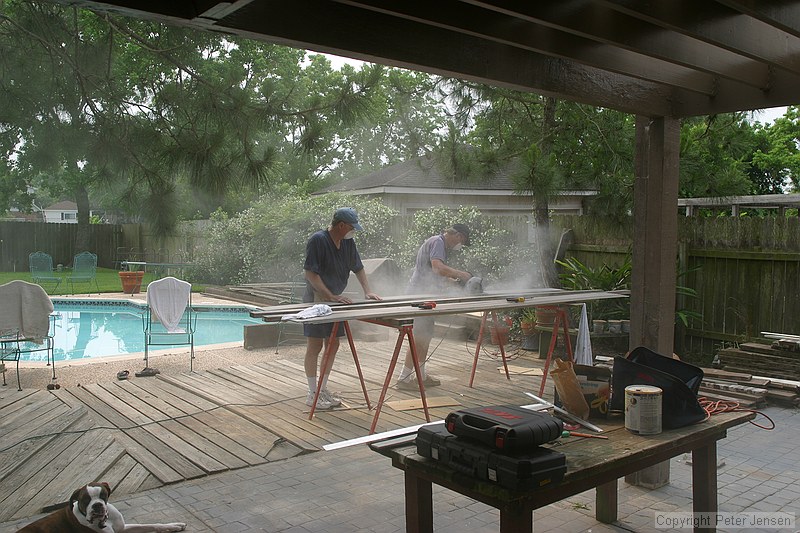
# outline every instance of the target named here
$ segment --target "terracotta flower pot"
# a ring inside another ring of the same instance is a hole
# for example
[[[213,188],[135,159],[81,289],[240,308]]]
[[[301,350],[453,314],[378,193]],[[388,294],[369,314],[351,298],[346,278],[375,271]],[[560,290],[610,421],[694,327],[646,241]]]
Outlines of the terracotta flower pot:
[[[135,294],[140,292],[144,274],[144,271],[135,271],[131,272],[127,271],[119,271],[119,275],[122,285],[122,292],[126,294]]]
[[[499,345],[501,341],[504,346],[508,343],[509,331],[509,327],[505,326],[489,326],[490,334],[490,340],[491,344],[495,345]]]
[[[520,322],[520,329],[523,335],[528,336],[532,335],[534,333],[534,329],[536,325],[536,322],[526,320]]]
[[[543,327],[547,327],[552,328],[555,320],[556,315],[556,311],[552,309],[535,308],[536,323]]]

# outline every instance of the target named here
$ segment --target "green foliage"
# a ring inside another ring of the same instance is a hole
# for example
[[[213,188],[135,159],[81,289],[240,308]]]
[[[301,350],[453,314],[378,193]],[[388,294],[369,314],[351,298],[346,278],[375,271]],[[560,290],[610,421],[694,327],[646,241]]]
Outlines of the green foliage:
[[[784,116],[775,120],[773,125],[762,130],[764,137],[763,141],[757,148],[752,158],[752,166],[759,171],[764,180],[773,185],[770,189],[763,192],[782,192],[782,187],[789,182],[795,192],[800,190],[800,106],[789,106]]]
[[[230,217],[221,213],[215,214],[206,245],[197,255],[198,275],[210,283],[223,284],[265,281],[284,281],[296,279],[302,275],[306,243],[311,234],[328,227],[334,212],[338,207],[351,206],[355,208],[364,231],[358,232],[355,238],[362,259],[396,256],[397,247],[390,237],[389,225],[395,212],[378,201],[333,194],[311,197],[301,194],[286,194],[281,196],[268,196],[254,203],[253,207],[236,216]]]
[[[97,268],[96,274],[96,278],[100,293],[119,293],[123,290],[117,270],[104,268]],[[66,270],[61,272],[54,272],[55,277],[61,277],[62,281],[55,291],[50,290],[51,286],[46,288],[51,296],[66,295],[71,294],[71,288],[67,280],[70,271]],[[17,280],[32,282],[31,276],[29,272],[0,272],[0,285],[10,281]],[[146,290],[146,285],[155,280],[153,273],[147,272],[143,279],[142,291]],[[202,292],[205,286],[198,284],[192,284],[192,292]],[[80,286],[76,286],[76,291],[85,290],[85,284]],[[95,291],[93,283],[90,290]]]
[[[563,288],[571,290],[596,290],[609,291],[630,289],[630,283],[632,268],[632,257],[628,253],[622,263],[616,267],[612,267],[606,264],[596,268],[585,265],[576,258],[572,257],[556,262],[564,269],[560,275]],[[587,313],[590,320],[628,319],[630,315],[630,306],[628,298],[593,301],[587,304]]]
[[[364,230],[355,236],[361,258],[392,258],[403,269],[409,271],[413,266],[419,246],[429,237],[440,233],[456,222],[470,226],[472,245],[454,253],[448,258],[451,265],[482,277],[488,282],[501,280],[520,285],[531,286],[531,282],[524,276],[530,273],[530,251],[517,246],[511,233],[498,227],[473,207],[463,207],[453,210],[440,206],[417,212],[403,241],[394,239],[393,224],[397,213],[378,201],[332,193],[316,196],[284,191],[282,195],[270,196],[257,201],[253,207],[238,215],[230,217],[221,212],[215,213],[205,247],[196,254],[197,276],[209,283],[224,284],[264,281],[286,281],[301,277],[307,239],[312,233],[328,227],[335,208],[352,205],[357,211]]]
[[[400,266],[409,270],[413,267],[419,247],[427,238],[440,233],[455,223],[465,223],[470,229],[471,245],[456,252],[449,252],[448,262],[450,265],[483,278],[485,282],[505,282],[522,286],[530,286],[530,266],[532,259],[530,249],[518,246],[512,234],[508,231],[498,227],[489,219],[483,216],[478,208],[461,206],[457,210],[440,205],[414,213],[412,226],[408,231],[405,241],[401,244],[397,261]]]
[[[684,120],[681,125],[680,164],[680,197],[718,197],[753,194],[758,191],[749,174],[750,166],[749,161],[758,145],[758,139],[753,125],[749,123],[744,113],[732,113],[705,117],[697,117]]]

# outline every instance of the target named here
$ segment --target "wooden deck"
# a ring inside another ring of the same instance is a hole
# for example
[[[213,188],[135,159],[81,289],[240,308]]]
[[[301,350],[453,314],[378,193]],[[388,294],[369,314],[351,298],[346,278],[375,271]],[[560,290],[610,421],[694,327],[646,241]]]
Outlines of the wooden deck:
[[[350,408],[318,413],[309,421],[305,403],[306,385],[301,361],[281,360],[170,376],[162,375],[50,391],[28,389],[20,392],[9,386],[0,391],[0,522],[34,515],[46,507],[66,501],[77,485],[96,480],[109,481],[118,493],[131,493],[180,481],[320,450],[324,445],[367,435],[375,411],[367,410],[347,344],[341,347],[328,388],[339,391]],[[486,353],[480,358],[474,388],[467,387],[474,343],[444,341],[436,348],[437,338],[431,343],[435,351],[428,365],[429,372],[442,379],[442,386],[428,391],[429,398],[447,396],[466,407],[510,403],[529,403],[522,391],[538,391],[540,376],[513,375],[510,382],[497,370],[502,362]],[[377,403],[391,353],[384,343],[359,342],[357,348],[373,407]],[[424,423],[423,410],[398,411],[384,405],[376,432]],[[536,353],[519,350],[512,366],[542,367]],[[387,401],[415,398],[419,395],[390,389]],[[432,408],[431,419],[441,419],[458,406]],[[495,348],[489,344],[485,353]]]

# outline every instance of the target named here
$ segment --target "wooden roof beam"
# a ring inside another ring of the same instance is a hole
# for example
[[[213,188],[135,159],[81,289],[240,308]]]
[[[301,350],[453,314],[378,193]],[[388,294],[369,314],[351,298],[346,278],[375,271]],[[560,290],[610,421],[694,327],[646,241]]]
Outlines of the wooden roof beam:
[[[632,16],[695,38],[768,63],[796,74],[800,74],[800,56],[796,52],[800,47],[800,37],[780,30],[762,21],[720,4],[706,0],[671,0],[667,2],[642,2],[638,0],[595,0],[612,8]],[[784,20],[785,24],[796,29],[800,21],[796,20]]]
[[[712,96],[715,91],[715,81],[712,75],[566,32],[534,22],[465,4],[457,0],[437,0],[434,5],[428,0],[337,0],[341,3],[363,8],[416,22],[454,31],[553,57],[574,61],[604,70],[667,85],[678,87]]]
[[[717,0],[718,2],[743,13],[774,26],[797,37],[800,37],[800,27],[797,25],[800,20],[800,5],[791,0],[770,0],[768,3],[763,0]]]
[[[461,1],[545,25],[601,42],[682,66],[693,68],[763,89],[767,87],[769,71],[765,65],[722,48],[706,45],[700,41],[682,34],[638,19],[588,0],[565,2],[561,0],[539,0],[532,2],[525,0],[461,0]]]
[[[653,115],[668,114],[670,109],[666,102],[671,93],[669,89],[653,83],[560,59],[556,59],[508,45],[406,19],[325,0],[296,0],[292,2],[254,2],[222,19],[217,27],[252,38],[379,63],[540,93],[637,114]],[[337,27],[331,27],[330,20],[341,21]]]

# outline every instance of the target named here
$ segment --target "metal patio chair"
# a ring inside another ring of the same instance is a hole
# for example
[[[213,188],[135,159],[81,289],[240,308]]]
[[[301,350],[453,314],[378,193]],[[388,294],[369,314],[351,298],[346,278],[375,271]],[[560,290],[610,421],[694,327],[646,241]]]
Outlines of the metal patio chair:
[[[54,274],[52,257],[45,252],[37,251],[29,255],[29,267],[33,282],[40,285],[49,293],[58,288],[63,278]],[[45,286],[53,285],[49,292]]]
[[[282,321],[276,326],[278,330],[275,349],[275,354],[279,354],[279,349],[281,345],[296,344],[301,341],[305,342],[305,338],[301,330],[297,324],[293,324],[286,321]],[[287,298],[279,302],[278,305],[285,304],[291,304],[301,302],[306,285],[305,276],[301,274],[292,278],[287,284],[289,291]]]
[[[150,376],[159,372],[149,367],[149,346],[160,346],[188,345],[190,349],[190,371],[193,371],[194,347],[194,335],[196,326],[197,314],[191,303],[191,283],[172,277],[167,277],[151,282],[147,288],[147,305],[143,318],[143,324],[145,339],[145,368],[137,376]]]
[[[97,259],[97,255],[87,251],[74,256],[72,273],[68,275],[67,280],[70,286],[72,295],[75,295],[74,286],[75,283],[86,283],[90,285],[93,281],[96,289],[99,294],[99,287],[96,279]]]
[[[52,365],[53,381],[56,377],[53,349],[53,337],[55,330],[55,317],[52,301],[43,288],[39,285],[19,280],[0,285],[0,300],[3,304],[3,309],[0,313],[0,366],[2,364],[3,386],[6,386],[6,374],[5,363],[11,361],[16,363],[18,390],[22,391],[19,373],[19,362],[22,354],[41,352],[46,352],[47,366]]]

